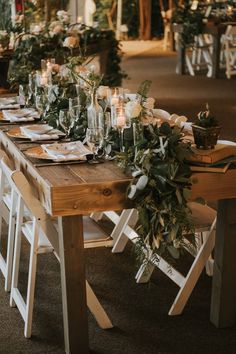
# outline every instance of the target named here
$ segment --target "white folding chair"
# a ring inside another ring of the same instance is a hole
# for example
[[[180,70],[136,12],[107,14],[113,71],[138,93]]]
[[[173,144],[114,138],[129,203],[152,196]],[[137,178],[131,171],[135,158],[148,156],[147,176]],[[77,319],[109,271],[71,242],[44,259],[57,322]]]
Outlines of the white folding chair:
[[[211,78],[212,74],[212,42],[208,39],[210,38],[203,36],[205,35],[197,35],[199,36],[195,36],[195,41],[192,49],[187,51],[186,52],[186,58],[185,56],[186,64],[187,68],[191,76],[195,76],[195,72],[201,70],[199,69],[206,68],[207,72],[206,76]]]
[[[150,280],[151,275],[156,266],[158,268],[162,271],[173,281],[180,287],[180,289],[174,302],[169,312],[170,315],[174,315],[181,314],[204,267],[206,266],[207,275],[212,275],[213,263],[211,255],[214,246],[215,234],[216,211],[206,205],[202,205],[197,203],[189,203],[189,207],[192,212],[192,217],[195,229],[197,248],[195,252],[193,247],[186,247],[192,254],[195,258],[187,276],[184,276],[172,266],[163,258],[159,256],[153,256],[148,263],[143,263],[137,273],[135,278],[138,283],[145,283]],[[106,212],[105,215],[114,222],[115,226],[111,235],[114,237],[114,245],[112,251],[114,253],[122,252],[129,239],[134,243],[138,240],[138,235],[134,229],[134,227],[138,219],[137,211],[134,209],[129,209],[122,212],[120,216],[113,212]]]
[[[6,178],[6,176],[0,165],[0,269],[5,279],[5,291],[10,291],[11,283],[12,268],[13,252],[15,229],[16,202],[16,195],[14,192],[14,190],[8,182],[9,178]],[[2,227],[3,219],[8,226],[8,229],[6,243],[7,244],[6,251],[6,257],[3,253],[2,248]],[[0,159],[5,159],[5,161],[9,161],[6,154],[0,149]]]
[[[236,26],[228,25],[230,26],[227,26],[226,32],[222,39],[223,45],[223,52],[225,56],[226,64],[226,76],[229,80],[230,79],[232,75],[236,75]]]
[[[25,323],[24,334],[28,339],[31,335],[35,285],[37,262],[37,255],[41,253],[55,252],[49,240],[54,240],[53,243],[57,245],[56,255],[59,260],[59,252],[58,239],[62,239],[60,223],[62,218],[58,218],[58,226],[54,224],[51,218],[45,211],[38,199],[34,195],[31,187],[24,175],[19,171],[12,171],[3,158],[0,162],[1,168],[12,187],[16,196],[16,212],[17,216],[16,225],[16,231],[12,275],[12,279],[10,301],[11,306],[17,305],[21,315]],[[26,301],[25,302],[18,287],[19,268],[20,258],[21,240],[23,234],[30,245],[30,254],[28,280]],[[111,322],[87,281],[86,285],[87,297],[87,302],[88,306],[101,328],[105,329],[113,327]],[[30,220],[25,221],[23,217],[26,206],[31,216]],[[88,247],[90,247],[98,244],[97,239],[95,243],[89,240]],[[65,288],[62,287],[62,293],[65,294]],[[68,334],[65,330],[65,342]],[[101,241],[105,244],[105,239]]]

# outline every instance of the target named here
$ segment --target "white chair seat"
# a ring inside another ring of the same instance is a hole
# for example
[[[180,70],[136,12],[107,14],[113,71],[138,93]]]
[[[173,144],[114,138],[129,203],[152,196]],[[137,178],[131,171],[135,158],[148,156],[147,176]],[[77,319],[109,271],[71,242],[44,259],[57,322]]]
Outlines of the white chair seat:
[[[192,219],[196,229],[209,228],[212,224],[216,216],[216,211],[208,206],[207,205],[203,205],[195,202],[189,202],[188,205],[192,213]]]
[[[46,251],[51,252],[53,251],[53,248],[47,237],[45,235],[41,229],[39,231],[38,248],[37,252],[40,253],[42,253],[42,251]],[[28,221],[22,224],[22,232],[30,244],[31,246],[33,243],[33,238],[32,240],[33,234],[33,221]]]

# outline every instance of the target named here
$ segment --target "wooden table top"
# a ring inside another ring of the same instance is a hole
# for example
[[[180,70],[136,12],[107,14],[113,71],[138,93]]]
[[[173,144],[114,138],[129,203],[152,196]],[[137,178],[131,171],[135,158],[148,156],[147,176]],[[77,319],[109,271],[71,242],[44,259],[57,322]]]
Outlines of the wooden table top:
[[[16,168],[20,168],[25,174],[30,181],[31,185],[37,190],[39,198],[49,214],[56,216],[60,216],[86,214],[97,211],[114,210],[121,210],[132,206],[131,202],[126,199],[126,191],[130,180],[114,162],[107,162],[99,164],[89,165],[88,163],[80,164],[73,164],[37,167],[25,154],[25,149],[33,143],[19,143],[19,140],[13,140],[7,136],[2,125],[0,128],[0,139],[2,147],[15,162]],[[236,198],[236,169],[229,169],[225,174],[221,173],[197,173],[193,174],[196,183],[193,184],[191,198],[193,200],[198,197],[200,197],[210,200],[229,199]]]

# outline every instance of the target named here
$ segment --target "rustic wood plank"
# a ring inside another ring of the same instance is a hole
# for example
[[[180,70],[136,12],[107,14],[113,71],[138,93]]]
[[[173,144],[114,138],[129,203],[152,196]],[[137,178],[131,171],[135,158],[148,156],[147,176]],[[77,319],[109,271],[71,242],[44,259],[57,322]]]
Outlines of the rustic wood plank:
[[[236,187],[235,183],[236,177],[236,169],[229,169],[225,174],[217,173],[197,173],[193,174],[193,178],[197,181],[195,182],[192,187],[191,200],[201,197],[207,200],[212,200],[229,199],[236,198]]]
[[[78,165],[71,165],[69,168],[75,176],[77,176],[83,180],[87,183],[93,183],[104,182],[104,180],[109,181],[126,180],[124,179],[130,180],[130,177],[127,177],[122,171],[115,163],[116,162],[110,162],[108,161],[101,164],[94,164],[88,165],[90,164]]]
[[[83,179],[82,179],[71,172],[71,170],[68,165],[63,166],[61,165],[58,165],[54,166],[50,166],[40,167],[40,168],[39,172],[42,177],[43,178],[49,182],[49,184],[55,187],[64,186],[72,186],[84,183]]]
[[[84,215],[97,211],[116,210],[121,210],[124,208],[130,208],[132,204],[126,197],[126,192],[129,181],[124,180],[117,182],[107,182],[87,184],[79,185],[76,187],[73,186],[61,189],[61,187],[52,188],[52,213],[54,216],[83,214]]]
[[[214,258],[214,268],[213,275],[214,273],[212,288],[211,311],[210,320],[218,328],[233,326],[235,324],[236,316],[236,284],[235,280],[236,268],[235,256],[236,244],[236,199],[231,200],[221,200],[218,204],[218,213],[216,233],[216,238]]]

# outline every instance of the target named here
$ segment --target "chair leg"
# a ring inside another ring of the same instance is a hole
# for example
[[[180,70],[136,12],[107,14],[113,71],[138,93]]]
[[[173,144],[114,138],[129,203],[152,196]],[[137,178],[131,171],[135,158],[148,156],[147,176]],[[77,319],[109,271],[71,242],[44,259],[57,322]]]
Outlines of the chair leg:
[[[190,60],[187,54],[185,58],[186,63],[189,73],[191,76],[195,76],[195,74]]]
[[[145,283],[149,282],[150,279],[153,272],[155,268],[155,265],[151,263],[143,263],[140,267],[137,273],[136,272],[135,280],[136,278],[136,283]]]
[[[113,328],[113,326],[109,318],[104,309],[98,300],[96,296],[88,282],[86,280],[86,287],[87,301],[87,305],[89,309],[95,318],[100,328],[104,329],[108,329]]]
[[[231,78],[231,74],[230,59],[229,47],[226,42],[225,56],[226,58],[226,76],[229,80]]]
[[[26,307],[26,312],[25,325],[24,334],[26,338],[31,338],[32,326],[33,309],[34,301],[35,285],[36,277],[37,257],[37,253],[39,234],[38,226],[36,223],[35,217],[33,223],[33,238],[30,251],[29,269],[28,282],[27,292]]]
[[[96,212],[91,214],[90,215],[90,219],[91,217],[94,221],[98,221],[102,219],[103,213],[101,212]]]
[[[5,291],[9,292],[11,288],[12,273],[13,259],[14,244],[15,232],[15,221],[16,201],[16,195],[12,189],[11,196],[11,208],[9,218],[8,240],[7,250],[6,267]]]
[[[16,234],[15,237],[14,255],[13,259],[12,280],[11,288],[10,301],[10,306],[13,307],[15,306],[15,302],[13,296],[14,291],[18,286],[19,266],[20,260],[21,240],[21,227],[23,219],[23,203],[22,199],[18,196],[17,211]]]
[[[206,241],[202,246],[195,259],[185,279],[183,284],[178,293],[173,303],[169,312],[169,315],[177,315],[181,314],[191,294],[202,271],[205,266],[208,259],[214,247],[215,241],[215,231],[212,229],[209,233],[208,237]]]
[[[114,245],[112,249],[112,253],[118,253],[123,252],[124,249],[128,241],[128,237],[125,233],[125,229],[128,224],[132,227],[134,227],[137,221],[137,211],[134,209],[126,209],[125,211],[124,209],[120,217],[119,221],[116,226],[115,226],[111,235],[114,241]]]

